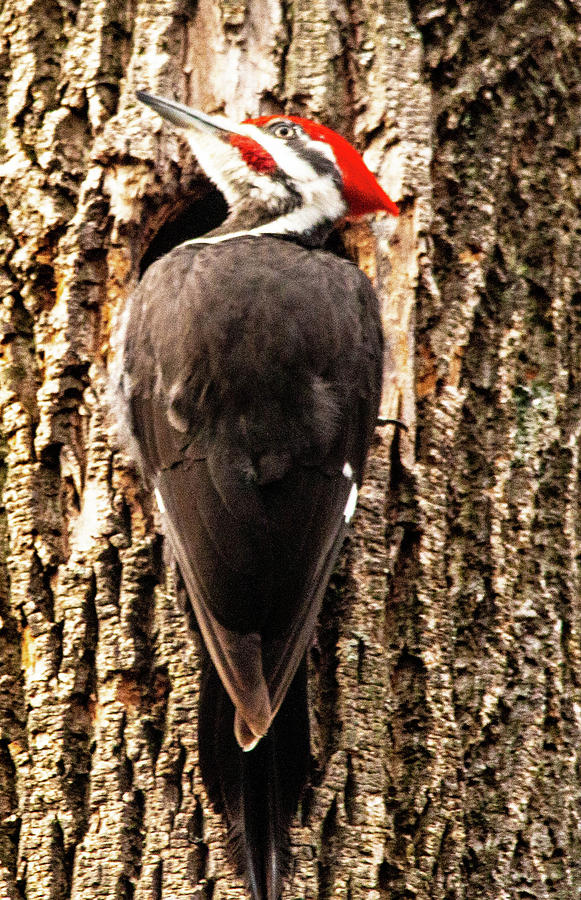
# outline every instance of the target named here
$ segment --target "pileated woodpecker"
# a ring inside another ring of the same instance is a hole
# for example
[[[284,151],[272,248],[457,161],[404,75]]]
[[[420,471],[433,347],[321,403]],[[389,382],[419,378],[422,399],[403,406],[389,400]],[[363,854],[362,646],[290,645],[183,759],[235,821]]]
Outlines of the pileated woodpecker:
[[[115,406],[131,451],[156,496],[170,548],[181,572],[204,642],[198,730],[201,771],[210,800],[228,822],[231,853],[246,878],[253,900],[278,900],[284,875],[289,826],[307,777],[310,757],[305,654],[311,640],[325,590],[354,507],[376,421],[382,380],[382,332],[376,296],[367,277],[351,263],[320,248],[339,219],[383,210],[399,212],[349,142],[326,127],[295,116],[265,116],[237,124],[139,91],[138,98],[184,131],[200,166],[223,194],[230,210],[226,222],[206,236],[182,243],[149,267],[120,320]]]

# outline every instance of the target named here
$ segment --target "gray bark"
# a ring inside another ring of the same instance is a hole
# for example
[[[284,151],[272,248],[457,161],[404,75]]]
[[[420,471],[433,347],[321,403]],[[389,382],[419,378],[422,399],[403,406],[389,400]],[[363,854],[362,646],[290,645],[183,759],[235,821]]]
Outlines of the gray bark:
[[[114,314],[137,281],[141,260],[163,223],[191,206],[203,218],[213,198],[179,134],[136,103],[133,92],[140,87],[235,117],[285,110],[322,120],[352,139],[403,212],[394,226],[383,220],[344,229],[348,250],[377,281],[394,368],[386,380],[383,413],[403,417],[410,430],[396,439],[390,426],[380,429],[353,530],[330,587],[310,660],[314,774],[292,833],[292,866],[284,900],[450,900],[576,898],[581,895],[580,687],[581,675],[580,509],[581,345],[579,118],[581,9],[578,0],[445,3],[391,0],[158,0],[5,0],[0,13],[0,224],[2,479],[0,598],[0,899],[5,900],[160,900],[245,897],[226,857],[222,822],[205,800],[196,755],[197,658],[190,630],[164,565],[154,506],[127,458],[115,446],[106,409],[106,376]]]

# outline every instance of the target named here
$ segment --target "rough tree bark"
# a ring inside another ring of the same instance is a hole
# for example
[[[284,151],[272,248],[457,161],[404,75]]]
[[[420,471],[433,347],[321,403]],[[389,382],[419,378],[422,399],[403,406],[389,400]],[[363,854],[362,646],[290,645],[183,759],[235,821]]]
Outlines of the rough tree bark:
[[[580,161],[580,0],[499,2],[410,0],[4,0],[0,14],[1,195],[0,220],[2,475],[0,618],[0,900],[161,900],[244,897],[225,855],[223,825],[206,803],[196,759],[196,652],[163,562],[154,509],[128,461],[110,442],[104,376],[114,311],[135,284],[141,264],[166,242],[203,230],[221,208],[177,134],[136,103],[133,90],[141,87],[236,117],[284,109],[318,118],[352,138],[403,211],[393,234],[385,221],[344,232],[346,247],[376,277],[396,369],[385,385],[385,411],[406,419],[408,434],[380,430],[354,529],[333,579],[311,657],[313,776],[293,832],[292,874],[284,898],[460,900],[581,897],[580,419],[581,414]]]

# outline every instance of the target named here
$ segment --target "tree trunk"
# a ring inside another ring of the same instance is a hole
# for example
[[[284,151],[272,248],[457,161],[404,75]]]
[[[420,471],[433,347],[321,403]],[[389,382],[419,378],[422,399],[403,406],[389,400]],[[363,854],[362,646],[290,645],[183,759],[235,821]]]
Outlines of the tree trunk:
[[[0,14],[2,150],[0,223],[2,478],[0,617],[0,900],[164,900],[244,898],[245,893],[226,856],[223,824],[207,803],[198,770],[196,744],[197,658],[189,624],[165,568],[155,508],[127,458],[115,448],[107,411],[105,374],[114,315],[153,256],[185,237],[204,232],[224,213],[221,201],[198,171],[181,135],[135,101],[139,87],[235,117],[286,110],[322,120],[351,138],[403,212],[394,227],[384,220],[343,230],[346,249],[376,278],[394,365],[385,385],[384,414],[402,417],[409,431],[380,428],[355,524],[330,587],[310,660],[313,774],[292,833],[292,864],[284,900],[461,900],[581,897],[581,642],[580,558],[581,305],[579,0],[501,2],[370,0],[5,0]]]

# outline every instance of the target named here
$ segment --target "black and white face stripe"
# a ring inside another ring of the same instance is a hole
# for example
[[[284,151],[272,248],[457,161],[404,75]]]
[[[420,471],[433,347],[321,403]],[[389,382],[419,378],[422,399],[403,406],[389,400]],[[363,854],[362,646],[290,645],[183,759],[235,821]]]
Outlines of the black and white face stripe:
[[[267,133],[272,133],[280,140],[284,141],[308,163],[316,174],[329,177],[334,180],[339,188],[341,188],[342,180],[335,156],[331,147],[323,142],[316,140],[309,136],[299,124],[283,118],[270,123],[262,129]]]

